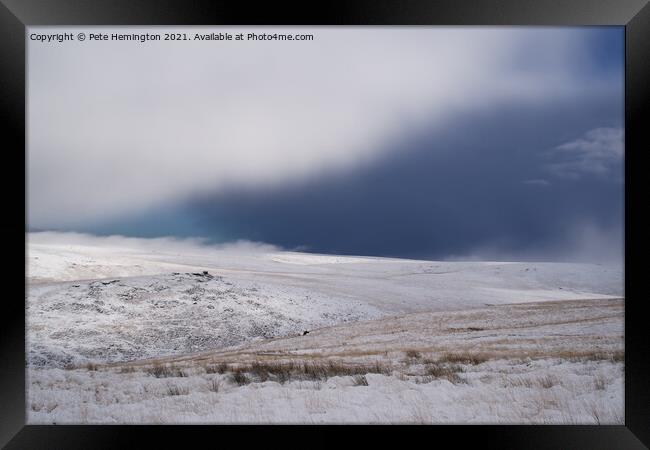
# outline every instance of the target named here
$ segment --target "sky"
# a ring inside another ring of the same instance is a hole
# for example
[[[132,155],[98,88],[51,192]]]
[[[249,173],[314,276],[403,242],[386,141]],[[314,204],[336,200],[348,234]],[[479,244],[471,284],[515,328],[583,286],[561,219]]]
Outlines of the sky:
[[[28,32],[28,79],[27,228],[139,237],[200,237],[214,243],[245,240],[308,252],[442,259],[623,261],[624,31],[622,27],[543,28],[537,27],[420,27],[128,28],[83,28],[88,33],[157,33],[265,32],[313,34],[313,41],[154,41],[41,42],[29,40],[30,33],[80,32],[81,28],[31,27]]]

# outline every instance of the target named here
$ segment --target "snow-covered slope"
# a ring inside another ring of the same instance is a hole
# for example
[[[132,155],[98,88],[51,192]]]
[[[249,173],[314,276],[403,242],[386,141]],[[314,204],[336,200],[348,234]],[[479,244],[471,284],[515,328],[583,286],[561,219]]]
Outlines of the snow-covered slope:
[[[99,238],[74,234],[40,233],[28,235],[27,295],[28,419],[30,423],[599,423],[623,423],[623,272],[621,267],[587,264],[508,262],[448,262],[306,254],[246,243],[215,247],[194,241]]]
[[[200,273],[177,273],[92,281],[37,284],[29,288],[28,318],[29,364],[41,366],[64,366],[92,361],[98,362],[133,359],[190,352],[205,349],[218,348],[271,337],[294,335],[319,327],[382,316],[377,309],[358,300],[322,296],[301,288],[284,288],[279,284],[263,286],[257,283]]]
[[[615,267],[585,264],[498,262],[444,262],[306,254],[250,245],[210,247],[191,242],[105,238],[49,233],[28,234],[28,278],[27,313],[29,362],[34,365],[50,366],[126,360],[219,348],[266,338],[293,335],[324,326],[416,312],[460,310],[502,304],[554,300],[622,297],[622,270]]]
[[[465,311],[418,313],[321,329],[304,336],[248,343],[235,348],[122,364],[67,370],[46,368],[29,370],[28,423],[446,423],[623,424],[623,301],[608,299],[517,304],[479,308]],[[346,373],[354,368],[360,375]]]

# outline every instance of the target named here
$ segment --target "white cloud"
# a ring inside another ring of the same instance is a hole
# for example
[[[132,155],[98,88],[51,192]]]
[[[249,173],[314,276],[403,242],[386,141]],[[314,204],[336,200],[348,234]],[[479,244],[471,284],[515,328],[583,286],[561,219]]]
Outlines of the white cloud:
[[[586,133],[582,137],[558,146],[552,151],[552,156],[561,160],[547,165],[548,170],[556,176],[564,178],[578,178],[583,175],[608,175],[616,165],[622,162],[624,155],[624,138],[622,128],[608,128],[604,127],[591,130]]]
[[[28,224],[38,228],[59,227],[106,219],[175,201],[196,193],[234,187],[258,188],[313,176],[322,171],[358,166],[382,155],[388,144],[421,129],[442,126],[458,112],[492,107],[499,102],[550,102],[559,97],[589,95],[610,88],[609,84],[577,74],[584,43],[579,31],[566,29],[386,27],[358,28],[277,28],[254,31],[314,33],[312,42],[93,42],[43,43],[28,41]],[[30,32],[82,31],[74,28],[47,28],[30,28]],[[211,28],[200,31],[247,32],[254,29]],[[120,33],[153,31],[150,29],[119,28]],[[197,29],[173,29],[177,32],[195,33]],[[117,29],[98,28],[92,31],[113,32]]]
[[[197,254],[216,251],[223,253],[246,254],[271,253],[282,251],[280,247],[266,243],[244,240],[240,240],[219,244],[209,244],[206,238],[182,238],[168,237],[146,238],[128,237],[120,235],[100,236],[84,233],[68,232],[43,231],[26,233],[26,239],[29,243],[63,246],[76,246],[93,247],[97,249],[107,249],[113,251],[117,249],[126,249],[132,251],[146,251],[191,254]]]

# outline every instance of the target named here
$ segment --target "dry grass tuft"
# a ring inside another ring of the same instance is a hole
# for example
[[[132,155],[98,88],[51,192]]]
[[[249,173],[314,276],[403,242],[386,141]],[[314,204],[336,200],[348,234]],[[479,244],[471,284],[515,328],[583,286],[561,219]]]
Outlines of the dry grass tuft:
[[[229,368],[228,364],[224,363],[221,363],[217,364],[212,364],[204,366],[205,372],[209,374],[215,374],[213,373],[223,374],[227,372]]]
[[[624,351],[617,351],[607,352],[598,351],[592,352],[564,352],[556,356],[569,360],[573,362],[594,361],[600,361],[623,362],[625,361]]]
[[[212,392],[218,393],[220,390],[222,386],[222,385],[221,381],[217,379],[212,379],[214,380],[211,380],[208,386],[208,389]]]
[[[542,387],[546,389],[549,389],[555,385],[559,383],[559,381],[554,377],[550,375],[546,375],[546,376],[538,378],[537,383]]]
[[[189,388],[185,387],[182,387],[170,384],[169,386],[168,384],[167,391],[168,395],[173,396],[184,395],[188,395],[189,393]]]
[[[157,378],[172,377],[186,377],[186,374],[180,369],[173,366],[163,365],[157,364],[146,370],[150,374]]]
[[[552,375],[546,375],[542,377],[509,377],[506,382],[506,386],[515,387],[521,387],[530,388],[541,387],[545,389],[549,389],[556,385],[561,384],[558,378]]]
[[[368,382],[365,376],[366,375],[355,375],[353,378],[353,385],[356,386],[368,386]]]
[[[250,383],[251,381],[249,377],[247,376],[245,372],[240,369],[233,371],[230,375],[230,380],[240,386],[242,386]]]
[[[405,353],[408,358],[417,359],[421,358],[422,357],[421,353],[416,350],[410,349],[411,350],[407,350]]]
[[[512,377],[507,380],[506,385],[512,387],[521,387],[532,388],[534,384],[534,380],[530,378],[518,377]]]
[[[594,385],[596,390],[605,390],[607,384],[605,378],[602,374],[597,374],[594,379]]]
[[[461,367],[462,366],[436,363],[431,364],[427,364],[425,370],[426,375],[422,380],[429,382],[435,379],[443,378],[455,384],[464,383],[465,381],[457,375],[465,370]]]
[[[466,353],[447,353],[442,356],[437,362],[444,363],[460,364],[473,365],[478,365],[484,363],[489,359],[483,355],[469,353],[465,352]]]
[[[348,365],[334,361],[316,362],[267,362],[257,361],[247,365],[241,366],[231,371],[231,379],[240,385],[245,383],[239,383],[235,378],[242,380],[245,376],[249,382],[258,382],[273,381],[283,384],[291,380],[323,381],[335,376],[347,376],[364,375],[369,373],[390,374],[392,368],[378,361],[372,364],[360,365]]]

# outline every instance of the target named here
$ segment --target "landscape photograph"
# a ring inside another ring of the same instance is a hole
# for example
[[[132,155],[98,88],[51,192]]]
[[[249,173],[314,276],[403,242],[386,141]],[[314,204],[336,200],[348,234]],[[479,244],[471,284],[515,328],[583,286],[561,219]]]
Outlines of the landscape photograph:
[[[25,347],[27,424],[561,424],[620,425],[624,423],[624,54],[624,27],[162,27],[31,27],[27,29]]]

